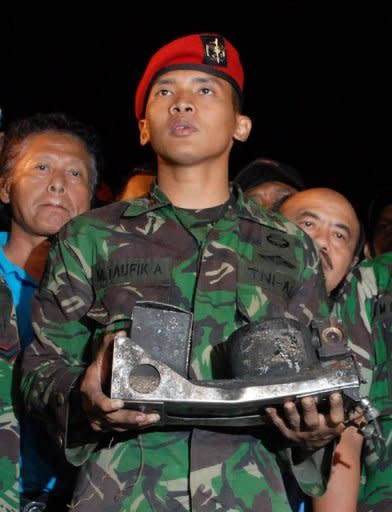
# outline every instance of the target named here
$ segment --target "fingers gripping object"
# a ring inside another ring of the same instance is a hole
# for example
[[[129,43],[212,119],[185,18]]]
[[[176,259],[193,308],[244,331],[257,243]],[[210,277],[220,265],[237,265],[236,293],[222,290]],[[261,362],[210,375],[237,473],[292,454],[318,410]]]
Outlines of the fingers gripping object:
[[[160,414],[161,423],[169,425],[224,426],[249,426],[263,424],[270,421],[264,410],[267,405],[280,408],[287,399],[299,402],[302,397],[310,395],[316,397],[320,409],[327,407],[329,394],[337,390],[342,393],[347,411],[359,403],[360,373],[353,354],[347,347],[342,330],[323,321],[315,322],[309,328],[294,320],[283,318],[268,318],[245,326],[236,331],[224,342],[214,347],[211,358],[214,379],[198,381],[187,378],[191,347],[192,313],[170,306],[158,303],[142,302],[136,304],[133,310],[130,336],[116,336],[114,343],[111,383],[111,398],[122,399],[127,407],[145,412],[156,412]]]

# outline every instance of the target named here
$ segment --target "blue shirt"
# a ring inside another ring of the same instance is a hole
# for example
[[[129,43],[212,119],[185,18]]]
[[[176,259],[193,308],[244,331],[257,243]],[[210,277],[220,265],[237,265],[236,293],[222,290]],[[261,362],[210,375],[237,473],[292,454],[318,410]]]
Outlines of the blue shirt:
[[[4,232],[0,232],[0,272],[3,276],[11,292],[17,316],[18,330],[23,349],[32,342],[33,336],[33,332],[31,320],[31,299],[33,294],[36,289],[38,284],[25,270],[8,260],[4,253],[3,249],[9,238],[9,233]]]
[[[21,467],[20,492],[36,493],[47,492],[53,488],[56,480],[49,462],[40,452],[40,444],[47,448],[47,438],[42,424],[30,417],[26,416],[20,420],[21,436],[21,454],[20,463]],[[31,318],[31,298],[38,284],[25,270],[11,262],[4,253],[4,246],[8,241],[9,233],[0,232],[0,272],[3,276],[11,292],[16,311],[18,328],[22,349],[26,348],[33,341],[33,332]],[[44,442],[40,442],[44,436]]]

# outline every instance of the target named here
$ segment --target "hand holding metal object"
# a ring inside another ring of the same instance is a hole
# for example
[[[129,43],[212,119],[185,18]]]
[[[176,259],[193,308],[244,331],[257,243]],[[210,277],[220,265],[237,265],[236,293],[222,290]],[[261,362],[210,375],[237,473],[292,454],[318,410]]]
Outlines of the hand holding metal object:
[[[157,412],[163,424],[210,426],[247,426],[271,423],[264,410],[267,405],[282,408],[285,401],[291,400],[299,404],[302,397],[315,396],[321,411],[329,406],[328,396],[335,391],[342,391],[347,410],[359,402],[360,375],[354,356],[347,347],[342,332],[320,321],[315,327],[309,328],[292,319],[272,318],[249,324],[235,332],[227,341],[215,348],[212,361],[216,378],[212,380],[196,381],[187,379],[189,355],[191,346],[192,317],[190,313],[175,307],[154,303],[137,303],[133,309],[131,336],[116,336],[114,343],[111,389],[111,398],[124,400],[125,407],[145,412]]]

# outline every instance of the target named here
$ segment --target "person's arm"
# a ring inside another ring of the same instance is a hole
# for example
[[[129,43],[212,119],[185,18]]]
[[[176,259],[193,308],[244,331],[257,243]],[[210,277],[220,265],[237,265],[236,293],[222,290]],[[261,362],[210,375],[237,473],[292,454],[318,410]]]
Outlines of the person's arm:
[[[22,376],[21,387],[26,408],[32,414],[42,418],[54,433],[57,444],[62,447],[66,442],[69,408],[69,397],[88,364],[87,346],[91,337],[89,326],[84,320],[85,316],[92,304],[93,296],[86,272],[86,268],[89,264],[88,254],[83,255],[85,265],[81,265],[81,253],[74,248],[86,241],[77,236],[73,237],[71,230],[67,227],[61,233],[50,251],[46,269],[39,288],[32,300],[32,318],[35,338],[32,344],[25,351],[22,363]],[[83,423],[83,416],[79,410],[78,423]]]
[[[358,361],[361,365],[363,381],[360,392],[361,396],[368,396],[372,378],[371,362],[373,358],[373,352],[370,320],[372,313],[371,300],[369,305],[367,299],[371,298],[377,294],[376,283],[371,269],[363,268],[357,268],[347,281],[345,285],[344,294],[334,306],[333,311],[334,316],[341,321],[350,346]],[[327,491],[322,497],[315,499],[313,504],[315,512],[321,512],[335,510],[343,510],[348,512],[357,510],[358,496],[360,483],[361,461],[360,457],[363,444],[363,437],[354,426],[348,428],[342,435],[334,456],[331,475]]]
[[[301,408],[297,407],[295,403],[288,401],[284,404],[282,417],[278,415],[276,410],[272,408],[269,412],[272,420],[286,438],[297,444],[296,453],[300,455],[301,448],[305,454],[324,447],[342,433],[345,427],[343,423],[345,418],[342,398],[340,393],[333,393],[330,397],[330,409],[326,414],[318,411],[315,397],[306,397],[301,400]],[[298,280],[300,284],[291,299],[288,308],[288,312],[293,315],[305,325],[310,324],[315,319],[319,320],[328,318],[330,314],[326,289],[319,253],[314,244],[313,240],[305,233],[301,232],[303,239],[300,249],[302,253],[297,252],[299,258],[302,263],[302,270]]]
[[[108,349],[113,339],[110,335],[104,336],[103,328],[97,330],[97,323],[92,320],[90,312],[93,305],[96,291],[91,283],[97,248],[89,238],[89,227],[85,224],[78,230],[71,221],[51,250],[45,274],[33,302],[32,308],[35,339],[25,352],[23,360],[23,371],[21,387],[27,410],[44,419],[52,426],[58,445],[65,446],[68,459],[75,464],[81,464],[94,448],[102,431],[119,431],[138,426],[145,426],[157,420],[156,415],[152,417],[124,409],[121,401],[112,400],[103,393],[101,379],[101,367],[108,354]],[[120,320],[116,325],[121,329],[122,325]]]
[[[363,441],[363,437],[358,431],[356,427],[349,427],[342,435],[334,454],[331,474],[326,493],[320,497],[314,498],[313,503],[313,508],[314,512],[329,512],[335,510],[341,510],[345,512],[356,512],[358,503],[358,495],[360,483],[360,457]]]
[[[298,483],[304,492],[312,496],[319,496],[325,492],[330,472],[334,447],[334,441],[344,430],[344,415],[343,400],[340,393],[333,393],[330,398],[330,410],[325,414],[318,411],[316,399],[310,396],[302,399],[300,408],[293,401],[287,401],[284,405],[282,414],[280,416],[275,408],[270,407],[266,410],[274,424],[288,441],[292,447],[281,452],[282,458],[289,462],[292,471]],[[305,325],[309,325],[313,319],[327,318],[330,314],[328,304],[324,278],[318,252],[309,236],[301,231],[298,242],[297,257],[301,264],[301,270],[298,280],[299,284],[288,305],[288,313],[292,315]]]
[[[18,474],[19,470],[18,458],[20,450],[20,446],[19,429],[15,407],[13,402],[12,385],[15,373],[14,371],[15,367],[10,361],[2,357],[3,353],[0,357],[0,373],[1,377],[0,386],[1,397],[0,410],[0,422],[1,422],[0,435],[0,510],[19,510]],[[0,335],[3,331],[0,327]]]

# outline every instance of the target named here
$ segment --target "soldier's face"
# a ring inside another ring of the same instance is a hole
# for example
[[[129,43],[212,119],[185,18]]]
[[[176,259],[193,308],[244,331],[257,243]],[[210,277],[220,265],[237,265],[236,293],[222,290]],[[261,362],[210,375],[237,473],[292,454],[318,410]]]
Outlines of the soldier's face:
[[[55,233],[72,217],[87,210],[90,202],[89,179],[91,160],[86,148],[78,138],[59,132],[50,131],[30,136],[19,145],[11,174],[4,182],[0,192],[2,201],[10,204],[12,212],[12,226],[32,236],[48,236]]]
[[[225,80],[196,70],[179,70],[162,74],[153,85],[147,102],[145,119],[139,122],[141,144],[146,144],[150,142],[154,150],[161,159],[167,162],[182,165],[194,165],[202,162],[221,161],[227,161],[234,139],[244,141],[248,136],[251,126],[250,119],[236,112],[234,107],[232,86]]]
[[[282,214],[299,226],[312,237],[320,252],[323,269],[328,293],[333,291],[348,273],[354,261],[354,254],[359,238],[360,228],[358,219],[350,203],[340,194],[330,189],[310,189],[296,193],[288,198],[283,204],[280,210]]]

